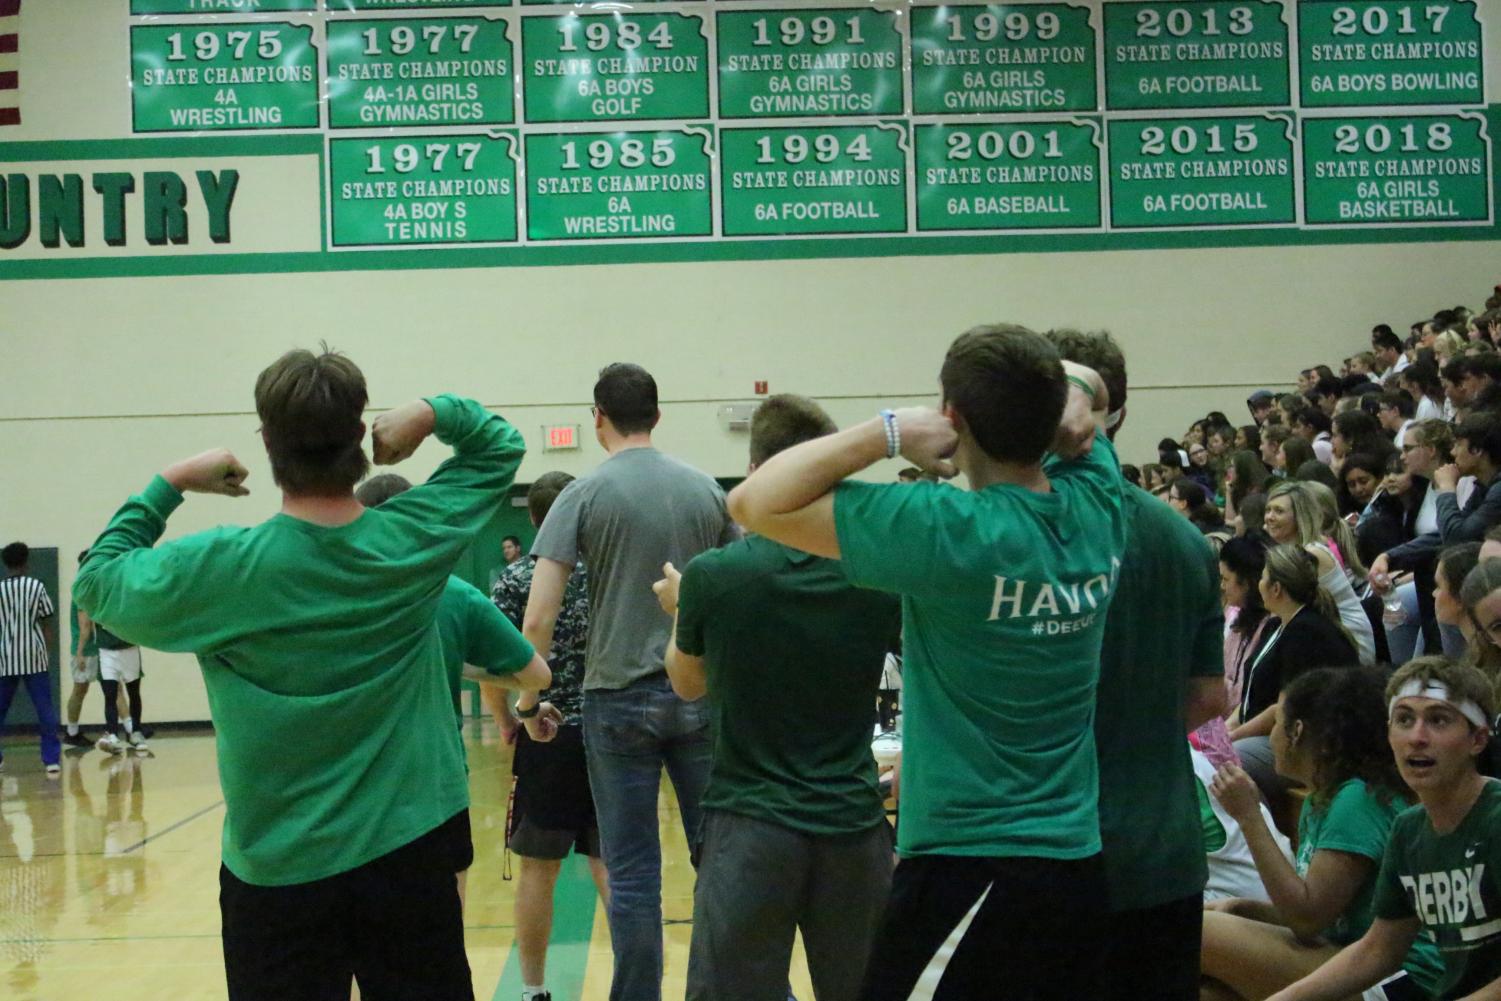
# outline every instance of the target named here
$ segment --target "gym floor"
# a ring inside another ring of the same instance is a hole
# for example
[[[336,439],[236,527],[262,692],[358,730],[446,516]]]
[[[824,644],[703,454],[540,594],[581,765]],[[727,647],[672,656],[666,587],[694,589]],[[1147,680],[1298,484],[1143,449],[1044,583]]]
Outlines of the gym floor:
[[[189,1001],[225,997],[217,899],[223,800],[218,786],[213,738],[209,733],[156,733],[146,754],[111,755],[95,750],[65,750],[61,777],[45,777],[34,738],[8,741],[0,781],[0,996],[10,1001],[50,1001],[106,995],[113,1001],[155,1001],[167,997]],[[463,729],[470,765],[471,813],[476,859],[467,879],[466,941],[477,1001],[509,1001],[520,997],[519,963],[513,944],[514,882],[505,878],[504,836],[512,757],[491,721],[469,718]],[[571,859],[559,880],[547,978],[555,1001],[604,1001],[608,996],[611,962],[607,924],[582,860]],[[691,925],[693,875],[670,785],[664,779],[659,817],[664,848],[665,1000],[682,998]],[[799,997],[812,997],[800,944],[794,956],[791,984]]]

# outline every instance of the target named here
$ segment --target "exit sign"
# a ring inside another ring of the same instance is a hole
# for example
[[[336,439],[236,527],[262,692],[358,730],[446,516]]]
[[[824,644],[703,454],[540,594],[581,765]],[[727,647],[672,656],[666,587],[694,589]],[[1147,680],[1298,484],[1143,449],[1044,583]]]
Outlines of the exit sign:
[[[542,429],[543,451],[573,450],[580,448],[579,437],[579,424],[564,424],[562,425],[544,425]]]

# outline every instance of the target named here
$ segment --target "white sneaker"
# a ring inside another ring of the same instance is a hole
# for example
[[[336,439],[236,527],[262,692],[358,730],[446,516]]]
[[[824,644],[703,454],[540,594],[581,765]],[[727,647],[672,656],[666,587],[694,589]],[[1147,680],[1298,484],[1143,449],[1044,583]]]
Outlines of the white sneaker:
[[[50,777],[54,777],[59,775],[61,770],[60,764],[54,763],[45,765],[45,774]]]
[[[139,751],[145,751],[149,749],[149,745],[143,735],[138,731],[132,731],[129,735],[129,744],[135,749]]]
[[[100,750],[113,754],[121,754],[127,749],[127,745],[116,735],[112,733],[106,733],[98,739],[95,746]]]

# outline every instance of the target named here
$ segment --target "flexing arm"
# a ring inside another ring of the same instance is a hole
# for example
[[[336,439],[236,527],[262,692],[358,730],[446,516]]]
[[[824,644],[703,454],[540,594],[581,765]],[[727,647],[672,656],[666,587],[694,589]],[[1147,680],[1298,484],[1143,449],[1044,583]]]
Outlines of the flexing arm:
[[[1416,918],[1394,921],[1377,918],[1364,936],[1344,949],[1308,976],[1271,996],[1267,1001],[1336,1001],[1355,996],[1398,970],[1421,925]]]
[[[185,493],[196,492],[243,496],[249,492],[242,486],[248,471],[225,449],[206,452],[168,467],[139,494],[129,498],[91,548],[74,581],[73,594],[80,607],[94,619],[108,624],[114,631],[136,643],[167,651],[187,651],[199,648],[219,625],[219,618],[206,608],[190,613],[185,598],[201,591],[204,582],[198,556],[203,546],[193,539],[153,548],[165,530],[167,517],[183,502]]]

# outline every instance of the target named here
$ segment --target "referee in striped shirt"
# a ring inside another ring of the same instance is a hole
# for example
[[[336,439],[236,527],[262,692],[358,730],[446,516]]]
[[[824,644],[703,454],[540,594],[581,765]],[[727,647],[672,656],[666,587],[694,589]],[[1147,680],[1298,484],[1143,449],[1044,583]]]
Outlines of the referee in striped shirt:
[[[17,689],[23,684],[34,705],[41,731],[41,754],[46,773],[55,777],[60,771],[61,744],[58,733],[58,716],[51,696],[49,680],[49,651],[52,645],[55,623],[53,603],[41,581],[28,575],[29,546],[16,541],[0,549],[0,560],[4,566],[4,576],[0,578],[0,733],[4,732],[5,720]],[[0,751],[0,768],[5,759]]]

